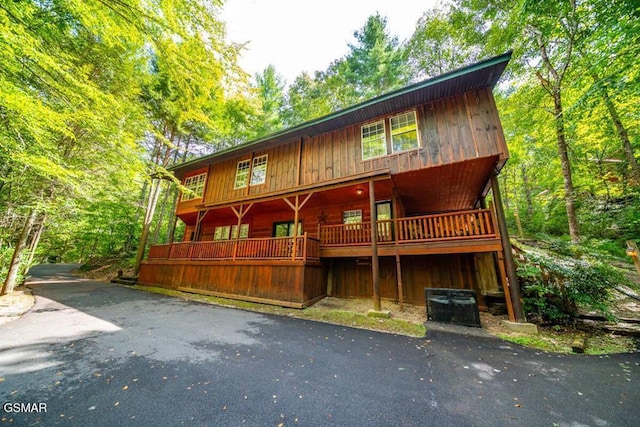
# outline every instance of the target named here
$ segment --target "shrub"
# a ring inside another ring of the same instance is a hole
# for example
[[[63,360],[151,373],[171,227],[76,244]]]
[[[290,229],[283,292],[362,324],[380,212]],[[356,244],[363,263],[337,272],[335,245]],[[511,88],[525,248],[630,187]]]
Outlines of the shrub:
[[[616,285],[625,281],[624,276],[612,267],[600,263],[591,265],[584,262],[555,260],[537,255],[530,254],[525,258],[520,260],[518,268],[518,275],[520,279],[525,313],[530,320],[544,324],[561,324],[572,323],[576,318],[580,310],[597,310],[609,318],[613,317],[609,308],[610,296],[610,290]]]

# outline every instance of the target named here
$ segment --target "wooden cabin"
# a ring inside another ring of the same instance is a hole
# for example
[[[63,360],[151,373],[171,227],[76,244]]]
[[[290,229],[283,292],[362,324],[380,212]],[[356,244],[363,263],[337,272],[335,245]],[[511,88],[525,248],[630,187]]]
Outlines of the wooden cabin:
[[[476,290],[481,307],[486,294],[503,291],[506,283],[503,249],[495,210],[485,205],[484,199],[509,156],[492,91],[511,57],[508,53],[410,86],[257,140],[176,166],[172,170],[193,193],[184,193],[178,202],[176,216],[186,225],[182,241],[151,247],[139,271],[138,283],[244,300],[304,308],[328,295],[339,297],[371,297],[425,305],[425,287]]]

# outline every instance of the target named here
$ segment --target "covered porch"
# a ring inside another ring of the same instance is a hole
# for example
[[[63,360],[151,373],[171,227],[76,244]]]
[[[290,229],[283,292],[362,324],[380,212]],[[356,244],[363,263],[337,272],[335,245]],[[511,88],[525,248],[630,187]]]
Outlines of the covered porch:
[[[139,281],[145,284],[155,284],[209,294],[302,308],[333,292],[340,291],[341,296],[360,296],[367,287],[371,296],[371,281],[383,274],[383,297],[402,301],[408,295],[410,303],[419,303],[424,287],[450,286],[491,292],[500,291],[506,282],[499,228],[494,210],[484,207],[484,197],[490,188],[490,179],[500,159],[492,157],[394,175],[387,170],[372,171],[366,177],[299,189],[296,193],[274,194],[217,205],[199,205],[197,211],[179,215],[187,224],[184,241],[151,247],[141,269]],[[341,282],[362,282],[355,295]],[[461,264],[467,272],[463,275],[458,274]]]

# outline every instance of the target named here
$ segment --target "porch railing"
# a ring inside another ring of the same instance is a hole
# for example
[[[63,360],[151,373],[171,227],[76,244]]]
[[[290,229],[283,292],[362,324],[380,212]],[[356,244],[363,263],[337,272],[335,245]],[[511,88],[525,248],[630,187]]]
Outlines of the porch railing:
[[[377,221],[377,239],[380,244],[421,242],[455,240],[496,237],[496,231],[491,210],[487,209],[448,213]],[[319,227],[320,246],[330,246],[369,245],[371,241],[371,223],[357,223],[355,224],[323,225]]]
[[[319,240],[309,237],[306,233],[302,236],[293,237],[246,239],[218,241],[184,242],[151,246],[148,255],[147,259],[212,260],[261,259],[286,260],[318,260],[320,245]]]

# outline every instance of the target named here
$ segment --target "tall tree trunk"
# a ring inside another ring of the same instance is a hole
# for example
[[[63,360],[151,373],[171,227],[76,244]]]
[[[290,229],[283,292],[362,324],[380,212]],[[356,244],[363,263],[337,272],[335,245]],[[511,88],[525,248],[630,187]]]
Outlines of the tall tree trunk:
[[[165,243],[172,243],[174,238],[175,231],[177,219],[176,216],[176,211],[177,201],[179,196],[179,192],[174,189],[176,188],[170,185],[170,190],[173,194],[169,220],[166,238]]]
[[[580,243],[580,236],[575,206],[575,192],[572,177],[572,172],[568,152],[564,122],[564,116],[560,89],[557,87],[553,94],[554,100],[555,123],[557,140],[558,154],[561,161],[561,167],[564,183],[564,195],[566,208],[568,219],[569,231],[572,243]]]
[[[22,254],[27,244],[28,238],[32,230],[37,214],[36,210],[32,209],[28,217],[17,242],[2,290],[0,295],[4,295],[13,292],[19,272]]]
[[[630,141],[627,129],[624,126],[621,120],[616,107],[610,97],[607,89],[604,84],[600,86],[600,91],[605,105],[616,130],[617,135],[622,145],[626,160],[631,170],[631,184],[635,186],[640,186],[640,167],[635,157],[635,153]],[[592,77],[597,85],[599,81],[598,75],[592,71]]]
[[[167,186],[166,190],[163,197],[161,204],[159,216],[158,220],[156,222],[156,226],[154,232],[153,238],[151,240],[151,244],[157,244],[158,242],[161,227],[165,216],[168,203],[169,193],[169,187]],[[162,185],[159,186],[162,187]]]
[[[527,171],[526,165],[522,163],[521,168],[521,172],[523,184],[523,189],[525,194],[525,198],[527,206],[526,212],[527,218],[526,216],[527,222],[531,220],[533,215],[533,211],[532,192]]]
[[[42,216],[39,222],[38,227],[32,240],[29,250],[29,258],[26,264],[28,268],[32,265],[34,258],[44,227],[46,220],[47,216],[45,212]]]
[[[160,183],[160,179],[154,178],[153,177],[150,189],[146,212],[143,224],[143,228],[138,248],[135,266],[135,275],[138,274],[145,251],[151,223],[153,219],[159,195]]]

